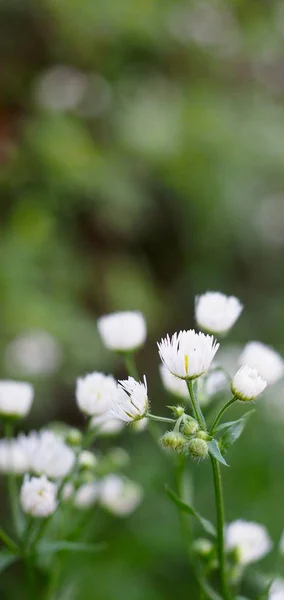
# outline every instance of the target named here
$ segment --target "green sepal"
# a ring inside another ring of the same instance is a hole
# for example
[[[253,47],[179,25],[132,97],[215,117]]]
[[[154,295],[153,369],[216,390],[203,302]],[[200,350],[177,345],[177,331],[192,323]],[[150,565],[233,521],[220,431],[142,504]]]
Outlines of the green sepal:
[[[254,409],[249,411],[239,419],[235,421],[224,423],[218,426],[215,433],[218,434],[220,433],[219,444],[223,452],[225,452],[238,440],[242,433],[250,417],[254,412]]]
[[[229,466],[223,456],[220,450],[217,440],[214,439],[208,442],[208,448],[209,452],[217,461],[226,466]]]
[[[166,492],[169,497],[180,510],[195,517],[199,522],[208,535],[212,535],[210,536],[216,537],[216,530],[213,524],[208,520],[204,518],[191,506],[180,499],[175,492],[171,490],[167,485],[166,488]]]

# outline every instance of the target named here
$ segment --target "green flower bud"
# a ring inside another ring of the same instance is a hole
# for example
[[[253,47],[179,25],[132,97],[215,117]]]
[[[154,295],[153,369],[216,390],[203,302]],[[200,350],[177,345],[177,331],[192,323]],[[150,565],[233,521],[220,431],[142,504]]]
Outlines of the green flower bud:
[[[190,455],[193,459],[200,460],[207,458],[208,454],[208,447],[206,441],[202,439],[198,438],[194,438],[188,442],[188,450]]]
[[[81,452],[79,456],[78,461],[81,467],[85,469],[92,469],[96,466],[97,462],[97,459],[95,455],[91,452],[87,450]]]
[[[208,432],[201,430],[197,432],[196,437],[203,440],[208,441],[212,439],[212,435],[211,437],[209,433],[208,435]]]
[[[171,406],[167,407],[170,408],[174,416],[174,417],[178,418],[182,416],[184,413],[184,407],[180,406],[182,405],[179,405],[175,406]]]
[[[184,422],[182,430],[183,430],[184,435],[189,436],[193,435],[197,433],[199,429],[199,425],[198,424],[193,418],[189,417],[187,417],[187,418]]]
[[[214,547],[213,543],[209,540],[205,538],[199,538],[194,541],[193,546],[193,551],[200,556],[204,558],[208,557],[211,553]]]
[[[68,444],[77,446],[81,444],[82,438],[82,434],[80,430],[76,428],[70,428],[66,434],[66,441]]]
[[[167,431],[162,437],[160,441],[161,445],[165,448],[167,448],[173,450],[177,452],[181,452],[186,450],[186,446],[187,442],[186,439],[181,433],[173,431]]]

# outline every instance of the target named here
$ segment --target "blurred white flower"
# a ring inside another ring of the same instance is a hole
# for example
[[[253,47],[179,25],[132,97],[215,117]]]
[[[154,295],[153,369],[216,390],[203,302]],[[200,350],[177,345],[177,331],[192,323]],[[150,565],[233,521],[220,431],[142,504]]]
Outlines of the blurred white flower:
[[[236,550],[238,558],[240,564],[244,566],[259,560],[272,550],[272,542],[266,528],[262,525],[253,522],[249,522],[242,520],[236,520],[227,526],[225,530],[225,536],[227,551]]]
[[[144,418],[148,410],[149,404],[147,393],[147,383],[144,375],[144,383],[138,382],[133,378],[129,376],[127,380],[120,381],[117,389],[117,393],[113,400],[111,411],[112,416],[126,422],[129,422]]]
[[[145,417],[140,419],[132,422],[132,430],[133,430],[138,433],[145,431],[148,425],[148,419],[149,418]]]
[[[158,344],[159,354],[162,361],[172,374],[183,379],[193,379],[198,377],[207,372],[214,357],[219,347],[219,343],[216,342],[213,337],[202,333],[196,333],[194,329],[187,331],[182,331],[174,334],[170,339],[169,335]]]
[[[0,439],[0,473],[13,473],[21,475],[25,474],[29,469],[29,463],[27,455],[23,453],[21,447],[16,439]]]
[[[137,311],[124,311],[122,312],[117,312],[106,315],[98,319],[97,325],[100,336],[105,347],[111,350],[128,352],[138,349],[145,341],[147,332],[145,319],[141,312]]]
[[[63,501],[66,502],[70,501],[73,497],[75,492],[75,488],[72,482],[68,481],[70,482],[65,483],[62,489],[61,496]]]
[[[0,383],[0,414],[2,415],[22,417],[26,416],[30,410],[33,401],[34,393],[33,386],[28,383],[5,380],[1,380]]]
[[[91,421],[91,428],[96,429],[99,435],[113,435],[118,433],[124,428],[124,423],[119,419],[114,418],[109,415],[109,412],[104,415],[98,415],[93,417]]]
[[[43,108],[53,111],[64,111],[76,108],[83,97],[86,87],[86,79],[85,75],[74,68],[74,67],[62,65],[55,65],[42,74],[36,83],[35,94],[37,103]]]
[[[57,342],[48,332],[40,330],[35,330],[23,334],[10,342],[6,349],[5,358],[8,368],[14,371],[19,371],[25,375],[30,376],[34,376],[53,373],[59,368],[61,360],[61,351]]]
[[[270,347],[258,341],[251,341],[244,348],[239,359],[239,364],[243,365],[246,364],[253,368],[257,369],[260,375],[266,380],[268,384],[275,384],[284,374],[284,361],[280,354]]]
[[[278,578],[276,579],[275,579],[271,586],[269,590],[268,596],[268,600],[284,600],[284,579],[282,578]]]
[[[114,474],[110,474],[103,479],[101,483],[99,499],[102,506],[117,516],[127,516],[135,510],[141,502],[142,498],[142,491],[139,485],[129,480]]]
[[[172,374],[164,364],[161,364],[159,368],[162,381],[165,389],[169,392],[174,395],[182,398],[188,401],[189,399],[189,394],[187,386],[185,381],[179,378]]]
[[[117,384],[112,375],[105,375],[99,372],[95,372],[77,379],[76,386],[76,399],[79,409],[86,414],[91,416],[104,414],[109,411],[113,398],[117,393]]]
[[[57,507],[57,486],[48,480],[45,475],[38,477],[31,477],[25,476],[20,492],[20,502],[24,512],[34,517],[44,518],[49,516],[54,513]]]
[[[94,505],[97,500],[99,496],[100,490],[100,483],[95,481],[94,482],[86,483],[79,487],[75,494],[74,501],[74,505],[79,508],[85,509],[89,508]]]
[[[226,387],[228,384],[228,379],[223,371],[219,370],[214,370],[208,374],[205,380],[205,391],[208,397],[210,398],[220,392],[226,389]]]
[[[233,394],[240,400],[245,401],[249,401],[254,399],[262,393],[267,386],[266,382],[259,374],[257,370],[245,365],[238,370],[233,379],[231,385],[231,389]]]
[[[200,296],[196,297],[195,308],[195,313],[196,321],[199,327],[204,330],[214,334],[224,334],[228,332],[238,319],[243,309],[243,306],[237,298],[233,296],[227,296],[219,292],[207,292]]]
[[[63,440],[52,431],[43,430],[39,432],[32,431],[27,435],[22,434],[17,438],[17,442],[22,451],[23,455],[27,457],[27,462],[29,466],[28,471],[38,474],[43,474],[52,479],[60,479],[69,474],[75,463],[75,453],[70,447],[65,444]]]
[[[94,453],[88,450],[84,450],[79,454],[78,458],[78,462],[80,466],[87,469],[91,469],[95,467],[97,463],[97,458]]]

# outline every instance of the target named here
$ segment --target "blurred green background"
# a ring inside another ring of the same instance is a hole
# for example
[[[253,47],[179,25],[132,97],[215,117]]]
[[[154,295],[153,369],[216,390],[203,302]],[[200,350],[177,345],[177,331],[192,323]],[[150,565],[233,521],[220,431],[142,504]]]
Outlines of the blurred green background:
[[[32,379],[36,388],[36,402],[26,428],[40,426],[51,419],[64,419],[73,424],[83,424],[73,398],[75,377],[96,369],[124,376],[123,366],[101,347],[96,328],[97,316],[118,309],[140,309],[146,315],[149,331],[148,342],[139,357],[140,373],[147,373],[154,413],[165,411],[166,399],[159,380],[156,340],[166,333],[193,326],[193,295],[211,289],[234,294],[244,302],[246,308],[229,341],[228,353],[251,338],[271,344],[284,354],[283,280],[284,224],[284,8],[282,0],[187,0],[36,0],[0,0],[0,172],[1,224],[0,239],[1,377]],[[129,519],[117,521],[94,512],[90,518],[90,531],[98,528],[98,519],[110,549],[102,556],[85,558],[76,572],[76,588],[64,587],[74,565],[62,562],[62,590],[57,597],[68,600],[155,600],[194,597],[175,508],[165,496],[163,485],[173,477],[167,461],[146,433],[131,437],[127,432],[118,442],[129,449],[132,459],[128,474],[146,487],[143,506]],[[283,506],[284,396],[280,386],[258,404],[258,409],[240,443],[231,450],[224,478],[228,521],[239,517],[265,522],[276,543],[284,526]],[[205,465],[195,468],[197,485],[195,505],[208,516],[215,517],[210,469]],[[11,569],[0,578],[1,597],[14,598],[17,582]],[[267,571],[275,569],[276,551],[262,563]],[[251,594],[248,583],[244,593]]]

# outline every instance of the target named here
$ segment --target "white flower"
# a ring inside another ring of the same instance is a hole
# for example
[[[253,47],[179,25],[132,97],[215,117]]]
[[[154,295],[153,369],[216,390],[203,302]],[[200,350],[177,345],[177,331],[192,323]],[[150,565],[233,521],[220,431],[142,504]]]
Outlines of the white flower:
[[[65,483],[63,487],[62,488],[61,497],[64,502],[69,502],[73,497],[75,492],[75,488],[73,483],[69,481],[70,482]]]
[[[263,392],[267,385],[266,381],[260,376],[257,370],[245,365],[238,370],[233,379],[231,385],[232,393],[240,400],[245,401],[249,401],[254,399],[258,396]]]
[[[114,514],[118,516],[125,516],[133,512],[139,505],[142,499],[142,492],[140,486],[129,480],[113,474],[111,474],[102,479],[100,490],[100,501],[101,505]]]
[[[111,412],[112,416],[126,422],[129,422],[144,418],[148,410],[149,404],[147,393],[147,383],[144,375],[144,383],[138,382],[134,378],[130,377],[126,380],[119,381],[116,397],[113,399]]]
[[[88,450],[85,450],[80,453],[78,457],[78,461],[79,465],[83,468],[89,469],[93,469],[97,464],[97,458],[94,453]]]
[[[114,378],[110,375],[105,375],[99,372],[95,372],[77,379],[76,388],[76,398],[78,406],[85,414],[93,416],[96,415],[100,415],[108,412],[114,395],[116,395],[117,389],[117,384]]]
[[[207,376],[200,377],[197,383],[198,383],[197,387],[199,402],[202,407],[210,403],[213,397],[220,392],[224,391],[228,385],[228,380],[226,376],[222,371],[217,370],[215,371],[209,372]]]
[[[19,475],[23,475],[25,473],[29,470],[29,465],[28,458],[25,453],[23,453],[17,440],[15,439],[7,440],[9,439],[2,439],[0,442],[0,472],[5,473],[14,473]]]
[[[253,368],[257,369],[261,376],[266,380],[268,384],[275,384],[284,374],[284,361],[280,354],[278,353],[272,348],[258,341],[252,341],[245,346],[242,352],[238,363],[242,365],[246,364]]]
[[[56,340],[47,332],[43,330],[27,331],[10,342],[6,348],[5,357],[8,367],[14,371],[19,371],[28,376],[36,376],[44,374],[50,374],[58,369],[61,361],[61,350]]]
[[[34,395],[34,391],[33,386],[28,383],[5,380],[1,380],[0,383],[0,414],[10,416],[23,417],[27,415],[31,407]]]
[[[174,395],[182,398],[188,401],[189,399],[189,394],[187,386],[185,381],[173,375],[164,364],[160,364],[160,373],[163,385],[167,391]]]
[[[266,528],[262,525],[253,522],[249,522],[242,520],[236,520],[227,526],[225,533],[226,544],[227,550],[236,550],[237,552],[239,563],[245,566],[245,565],[259,560],[269,553],[272,547],[272,543]]]
[[[99,435],[113,435],[118,433],[124,428],[124,423],[120,419],[112,418],[108,412],[104,415],[94,416],[91,421],[91,428],[96,429]]]
[[[268,596],[268,600],[284,600],[284,579],[282,578],[278,578],[276,579],[275,579],[271,586],[269,590]]]
[[[207,372],[214,357],[219,347],[219,343],[216,342],[213,337],[202,333],[196,333],[194,330],[176,332],[170,339],[169,335],[158,344],[159,354],[162,361],[172,374],[183,379],[193,379],[198,377]]]
[[[195,308],[195,315],[198,326],[203,329],[211,333],[218,334],[225,334],[231,329],[239,317],[243,309],[243,306],[237,298],[233,296],[227,296],[219,292],[207,292],[200,296],[196,297]]]
[[[84,484],[79,487],[75,494],[74,501],[74,505],[79,508],[87,509],[94,505],[98,498],[100,490],[100,484],[95,481],[88,483]]]
[[[20,492],[20,500],[22,508],[24,512],[33,516],[42,518],[47,517],[54,513],[57,507],[57,486],[51,482],[44,475],[40,477],[25,477]]]
[[[106,315],[99,318],[97,323],[99,333],[104,344],[108,349],[118,351],[133,351],[142,346],[145,341],[147,332],[145,319],[141,312],[137,311],[125,311],[121,312],[117,312]]]
[[[40,432],[30,432],[27,436],[22,434],[16,439],[22,452],[26,457],[27,462],[29,466],[28,471],[38,474],[43,474],[52,479],[60,479],[68,475],[73,467],[75,462],[75,455],[73,450],[65,444],[63,440],[53,432],[44,430]]]

